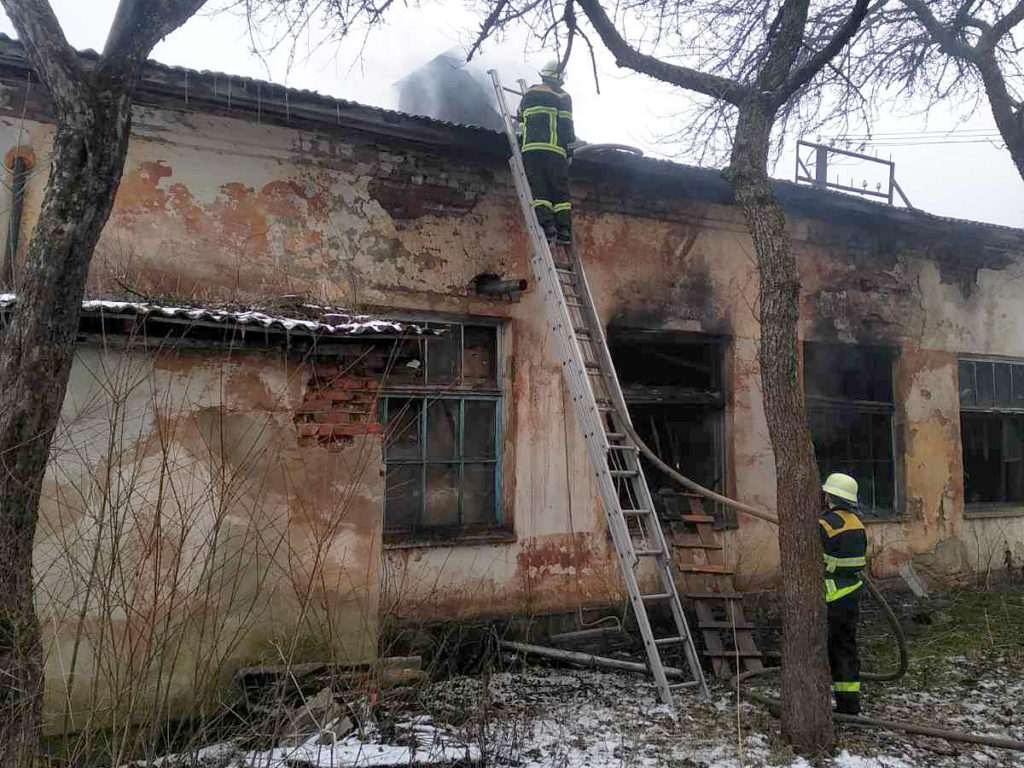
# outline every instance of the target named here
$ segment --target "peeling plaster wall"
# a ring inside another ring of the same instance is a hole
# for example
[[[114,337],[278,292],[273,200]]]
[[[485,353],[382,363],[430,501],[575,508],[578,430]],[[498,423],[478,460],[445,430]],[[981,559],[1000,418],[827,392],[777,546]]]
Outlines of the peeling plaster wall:
[[[46,638],[46,711],[49,728],[80,727],[92,716],[103,727],[139,712],[187,713],[226,690],[236,666],[261,662],[371,659],[375,656],[381,545],[380,436],[354,437],[338,451],[301,443],[292,419],[304,393],[305,371],[273,354],[119,351],[79,347],[43,491],[36,546],[37,602]]]
[[[123,288],[180,301],[264,303],[295,292],[346,307],[504,317],[504,508],[515,539],[389,548],[384,555],[384,605],[402,615],[428,617],[551,610],[618,600],[621,587],[581,439],[575,427],[539,296],[531,289],[515,302],[477,297],[469,285],[481,271],[529,278],[526,237],[501,159],[447,151],[327,125],[315,131],[184,111],[139,107],[119,197],[90,272],[90,293],[119,295]],[[1024,316],[1012,277],[1024,272],[1024,255],[988,256],[966,240],[892,232],[866,217],[839,211],[815,218],[790,217],[794,246],[804,282],[801,335],[810,340],[897,346],[897,420],[903,448],[903,519],[869,526],[875,573],[892,576],[909,559],[955,550],[970,567],[983,567],[986,553],[1004,539],[1016,548],[1024,538],[1024,520],[964,521],[955,354],[968,351],[1024,357]],[[598,306],[606,322],[649,328],[708,332],[730,336],[727,424],[728,487],[741,500],[774,506],[774,465],[761,403],[753,248],[737,209],[696,199],[671,182],[608,174],[576,181],[578,232]],[[726,549],[745,587],[769,583],[778,575],[776,533],[768,524],[741,518],[740,530],[725,535]],[[47,152],[49,128],[8,114],[0,125],[0,139],[6,148],[28,134],[40,158]],[[38,174],[31,182],[24,226],[32,226],[43,180]],[[371,479],[366,492],[379,493],[379,478]]]

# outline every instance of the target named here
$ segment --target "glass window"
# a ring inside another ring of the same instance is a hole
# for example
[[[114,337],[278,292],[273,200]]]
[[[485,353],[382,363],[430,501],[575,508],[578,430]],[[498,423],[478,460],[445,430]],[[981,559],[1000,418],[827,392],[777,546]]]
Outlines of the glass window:
[[[804,347],[804,373],[808,421],[819,469],[823,477],[832,472],[845,472],[858,480],[859,512],[865,518],[886,518],[897,514],[894,461],[892,351],[887,348],[806,343]]]
[[[1024,362],[977,360],[967,359],[959,362],[959,387],[961,411],[961,432],[965,504],[972,506],[1015,504],[1024,503]]]
[[[451,332],[437,339],[397,344],[388,366],[399,370],[396,376],[386,376],[380,414],[385,427],[384,451],[385,473],[385,526],[390,536],[457,536],[493,528],[501,523],[500,494],[500,411],[502,394],[497,381],[497,326],[451,324]]]

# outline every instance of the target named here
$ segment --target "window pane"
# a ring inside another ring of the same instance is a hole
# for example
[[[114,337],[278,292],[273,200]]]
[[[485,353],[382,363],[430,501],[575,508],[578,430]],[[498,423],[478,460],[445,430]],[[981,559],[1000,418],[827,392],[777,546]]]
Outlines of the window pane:
[[[484,400],[467,400],[464,405],[465,411],[464,446],[463,456],[468,459],[495,458],[495,432],[496,402]]]
[[[496,387],[497,329],[493,327],[479,326],[465,326],[464,331],[464,382],[467,386],[486,387]]]
[[[1011,365],[1002,363],[993,363],[995,382],[995,391],[994,395],[995,405],[1001,407],[1007,407],[1012,404],[1011,389]]]
[[[422,460],[421,433],[420,425],[422,400],[418,399],[388,398],[387,413],[387,426],[384,439],[386,460],[391,461]]]
[[[993,365],[987,362],[976,362],[975,367],[977,394],[977,405],[980,407],[992,407],[994,396]]]
[[[1010,366],[1012,370],[1012,391],[1013,397],[1012,402],[1012,406],[1016,408],[1024,408],[1024,365],[1015,364]]]
[[[419,339],[411,339],[402,341],[397,341],[378,356],[373,357],[372,365],[373,373],[383,377],[385,386],[420,385],[424,384],[424,362],[423,341]]]
[[[962,406],[975,406],[977,402],[974,380],[974,363],[970,361],[960,361],[959,366],[959,383],[960,401]]]
[[[422,465],[392,465],[387,467],[385,481],[385,527],[414,527],[419,520],[422,510]]]
[[[458,483],[458,465],[428,465],[426,471],[427,495],[425,513],[422,520],[423,527],[442,527],[455,526],[459,524]]]
[[[427,407],[427,459],[447,459],[456,457],[458,434],[459,402],[455,400],[432,400]]]
[[[453,323],[448,333],[443,336],[431,338],[427,343],[427,383],[436,385],[451,384],[458,384],[460,376],[460,353],[462,342],[462,326]]]
[[[495,464],[490,462],[485,464],[466,464],[464,468],[464,486],[463,491],[464,525],[492,525],[496,523],[495,479]]]
[[[1003,501],[1002,421],[1000,417],[983,414],[962,414],[961,421],[964,471],[965,502],[969,504]]]

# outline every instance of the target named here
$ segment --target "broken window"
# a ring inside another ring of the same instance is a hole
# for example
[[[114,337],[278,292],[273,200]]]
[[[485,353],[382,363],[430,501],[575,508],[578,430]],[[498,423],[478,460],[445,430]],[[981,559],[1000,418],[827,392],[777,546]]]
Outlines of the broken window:
[[[497,377],[497,326],[450,324],[451,331],[444,337],[398,343],[388,365],[395,375],[385,376],[380,416],[385,427],[384,451],[385,473],[385,526],[391,537],[426,536],[456,536],[491,529],[500,524],[500,421],[501,393]]]
[[[814,343],[804,344],[804,376],[808,421],[819,469],[823,478],[832,472],[843,472],[854,477],[858,483],[859,511],[862,517],[878,519],[895,516],[897,512],[895,476],[893,417],[893,352],[890,348]]]
[[[1024,502],[1024,363],[966,359],[959,362],[959,383],[965,504],[973,506]]]
[[[680,332],[662,332],[612,328],[608,337],[610,349],[635,428],[642,439],[663,460],[682,474],[711,489],[723,494],[727,492],[724,453],[724,430],[725,396],[723,382],[724,345],[721,339]],[[688,511],[686,491],[642,458],[645,475],[659,516],[670,519]],[[736,527],[735,512],[707,504],[706,511],[714,516],[717,528]]]

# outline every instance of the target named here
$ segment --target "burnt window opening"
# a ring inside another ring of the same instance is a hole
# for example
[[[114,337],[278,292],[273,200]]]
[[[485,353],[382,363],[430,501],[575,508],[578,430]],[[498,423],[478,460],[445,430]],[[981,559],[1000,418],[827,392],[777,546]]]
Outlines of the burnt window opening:
[[[612,328],[608,336],[609,346],[634,425],[641,438],[660,458],[682,474],[719,493],[727,493],[724,441],[725,391],[723,380],[724,339],[679,332],[660,332]],[[659,516],[670,520],[690,511],[685,490],[641,457],[644,473]],[[707,503],[705,511],[715,518],[715,529],[734,528],[737,524],[735,511]]]
[[[1024,363],[1001,361],[964,359],[959,362],[959,390],[961,414],[961,434],[964,476],[964,499],[967,506],[978,508],[987,505],[1024,504]]]
[[[441,339],[411,340],[396,345],[384,383],[379,413],[384,430],[385,497],[384,519],[386,535],[393,540],[416,538],[453,538],[492,531],[502,525],[500,481],[501,477],[501,392],[498,375],[498,326],[451,323],[451,333]]]
[[[884,519],[898,515],[895,476],[893,378],[894,352],[891,348],[811,343],[804,344],[804,377],[808,422],[819,470],[823,478],[832,472],[843,472],[854,477],[858,483],[859,513],[866,519]]]

